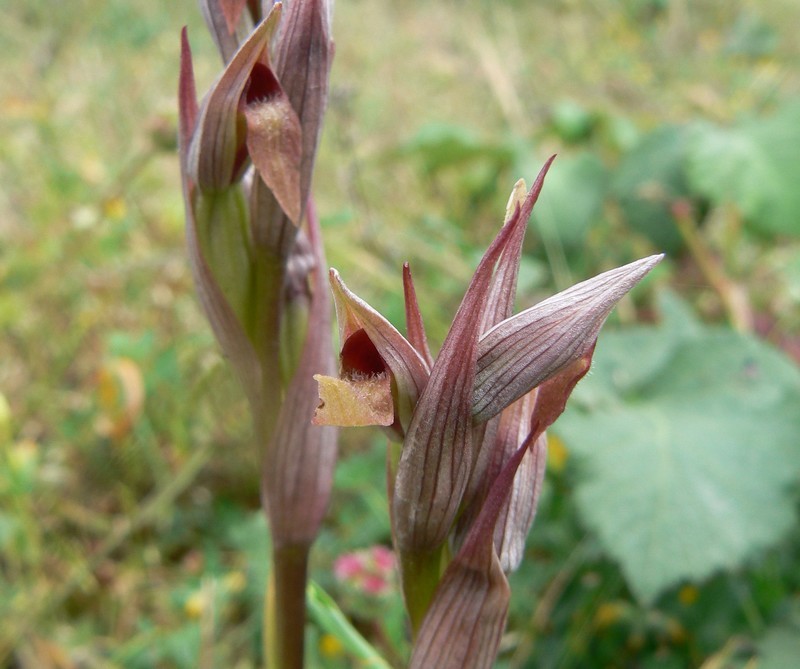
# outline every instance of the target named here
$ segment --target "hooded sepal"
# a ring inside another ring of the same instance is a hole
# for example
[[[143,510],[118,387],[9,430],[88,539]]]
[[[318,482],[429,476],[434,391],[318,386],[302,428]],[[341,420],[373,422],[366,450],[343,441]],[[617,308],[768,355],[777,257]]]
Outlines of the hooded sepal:
[[[300,171],[300,200],[303,204],[308,198],[317,148],[327,101],[329,76],[333,54],[333,43],[331,37],[331,13],[330,0],[296,0],[287,4],[276,41],[274,64],[275,72],[299,119],[302,130],[302,157]]]
[[[340,362],[340,378],[352,383],[390,373],[393,386],[390,390],[395,419],[401,428],[407,426],[419,396],[424,388],[428,377],[428,369],[422,357],[394,326],[368,304],[349,290],[334,269],[329,272],[336,310],[341,345]],[[328,411],[327,419],[332,423],[343,426],[350,425],[347,416],[343,414],[337,417]],[[373,406],[384,406],[386,395],[374,399]],[[317,415],[317,420],[322,420],[325,413]]]
[[[254,67],[266,52],[269,40],[280,17],[280,4],[276,4],[270,13],[253,31],[232,58],[206,97],[201,108],[189,151],[187,171],[191,179],[203,190],[215,191],[229,187],[241,178],[247,163],[247,154],[240,110],[244,94]]]
[[[661,254],[648,257],[609,271],[574,286],[532,307],[501,322],[482,336],[480,343],[473,406],[473,417],[476,422],[488,420],[514,401],[583,356],[595,343],[599,330],[615,304],[663,258]]]

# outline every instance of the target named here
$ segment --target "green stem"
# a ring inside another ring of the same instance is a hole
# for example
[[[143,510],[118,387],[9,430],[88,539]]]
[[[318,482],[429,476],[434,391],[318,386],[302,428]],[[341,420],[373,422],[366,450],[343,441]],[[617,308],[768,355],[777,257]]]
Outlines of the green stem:
[[[280,354],[281,292],[283,281],[283,268],[278,259],[263,254],[253,265],[253,284],[248,314],[247,329],[257,353],[262,373],[262,391],[259,398],[260,405],[253,408],[259,444],[268,445],[275,426],[282,401],[281,378]]]
[[[306,613],[306,592],[309,545],[291,545],[273,548],[272,564],[265,603],[264,640],[265,644],[264,651],[267,669],[304,669],[304,637]]]
[[[402,586],[411,626],[412,638],[416,637],[428,609],[441,576],[442,547],[429,552],[412,554],[403,556],[401,560]]]

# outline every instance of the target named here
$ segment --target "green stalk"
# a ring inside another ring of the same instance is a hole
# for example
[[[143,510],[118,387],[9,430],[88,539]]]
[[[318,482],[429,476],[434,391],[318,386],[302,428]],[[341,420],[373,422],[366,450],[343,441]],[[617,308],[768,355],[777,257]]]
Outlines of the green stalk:
[[[306,613],[306,591],[309,545],[291,545],[273,548],[272,563],[265,602],[264,635],[264,651],[267,669],[304,669],[304,637]]]
[[[275,383],[282,377],[280,357],[281,315],[281,294],[284,277],[284,268],[281,259],[266,253],[254,252],[251,290],[246,319],[246,328],[259,358],[262,374],[261,406],[253,407],[254,419],[257,425],[259,443],[264,447],[270,443],[282,402],[283,384]]]
[[[416,637],[440,579],[443,548],[439,547],[432,552],[418,553],[402,556],[401,561],[401,571],[403,592],[411,626],[412,640]]]
[[[281,312],[281,297],[284,279],[285,260],[264,249],[256,249],[253,254],[253,282],[248,314],[248,329],[259,356],[263,375],[260,407],[254,407],[257,438],[261,446],[269,449],[283,399],[284,388],[291,378],[296,361],[289,355],[281,361],[282,324],[299,330],[297,322],[283,323],[287,315]],[[267,591],[265,596],[263,638],[266,669],[304,669],[304,642],[306,611],[306,593],[310,544],[276,544],[274,535]],[[267,499],[269,455],[265,453],[262,476],[262,499],[268,516]]]

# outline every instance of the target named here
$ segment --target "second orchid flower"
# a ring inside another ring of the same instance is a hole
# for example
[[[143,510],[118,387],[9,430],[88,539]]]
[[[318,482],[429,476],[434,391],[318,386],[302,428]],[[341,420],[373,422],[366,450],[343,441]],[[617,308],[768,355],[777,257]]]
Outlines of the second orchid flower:
[[[544,432],[562,412],[573,387],[588,370],[599,330],[616,303],[662,259],[661,255],[650,256],[582,282],[518,314],[513,314],[518,271],[526,225],[553,159],[549,159],[528,193],[520,181],[511,196],[505,223],[478,266],[435,362],[429,350],[409,268],[404,266],[407,337],[347,288],[335,269],[330,273],[341,343],[339,378],[317,375],[321,402],[313,422],[326,426],[380,425],[399,446],[389,450],[389,479],[393,538],[399,558],[403,589],[415,639],[411,667],[491,667],[505,622],[509,588],[504,574],[518,566],[534,515],[544,472],[546,440]]]

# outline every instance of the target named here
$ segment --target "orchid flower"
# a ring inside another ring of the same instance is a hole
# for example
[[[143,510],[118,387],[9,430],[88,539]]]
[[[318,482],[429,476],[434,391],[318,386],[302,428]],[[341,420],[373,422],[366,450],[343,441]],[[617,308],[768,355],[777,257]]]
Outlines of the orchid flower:
[[[491,667],[505,622],[509,594],[505,573],[519,566],[527,533],[533,521],[544,471],[547,429],[563,411],[573,387],[588,370],[599,330],[616,303],[663,258],[659,255],[648,257],[584,281],[518,314],[513,314],[519,263],[527,223],[553,158],[546,164],[528,193],[521,181],[512,193],[503,227],[480,261],[436,360],[431,356],[408,265],[403,271],[408,337],[347,288],[335,269],[330,274],[341,344],[339,377],[318,376],[320,403],[313,421],[321,425],[379,425],[401,446],[399,455],[390,448],[389,477],[393,538],[399,557],[403,589],[416,641],[411,667]]]
[[[226,66],[201,103],[197,103],[191,53],[185,28],[183,32],[179,89],[179,152],[185,204],[189,256],[201,303],[222,349],[241,381],[250,404],[262,465],[262,500],[271,528],[273,559],[264,638],[268,667],[302,667],[307,559],[329,501],[336,454],[336,429],[310,424],[317,401],[312,373],[333,367],[330,299],[325,286],[325,263],[319,226],[310,197],[311,179],[326,101],[333,46],[330,36],[330,9],[328,0],[302,0],[284,4],[245,0],[201,0],[201,8]]]

